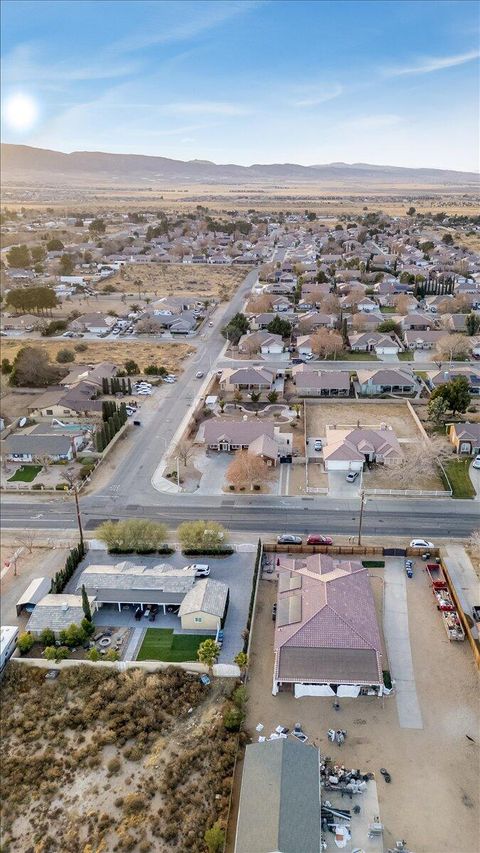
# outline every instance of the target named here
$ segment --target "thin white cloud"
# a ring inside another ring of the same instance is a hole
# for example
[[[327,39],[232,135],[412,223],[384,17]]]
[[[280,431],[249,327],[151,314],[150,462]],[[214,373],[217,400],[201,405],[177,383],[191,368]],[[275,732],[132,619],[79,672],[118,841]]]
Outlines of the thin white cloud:
[[[246,115],[251,113],[250,108],[233,103],[226,102],[204,101],[196,102],[179,102],[166,104],[161,107],[162,111],[173,114],[207,115],[236,116]]]
[[[81,64],[76,61],[66,62],[57,62],[40,58],[38,50],[33,43],[26,43],[17,47],[6,56],[3,62],[3,87],[24,84],[35,85],[52,83],[55,88],[62,88],[64,84],[74,82],[112,79],[129,76],[137,72],[141,66],[140,62],[132,60],[125,61],[111,60],[95,61]]]
[[[139,31],[113,43],[108,47],[111,52],[132,52],[157,45],[188,40],[217,27],[225,22],[258,6],[261,0],[230,0],[230,2],[216,2],[210,5],[200,4],[195,4],[195,9],[201,10],[201,14],[194,14],[192,5],[184,7],[185,14],[181,14],[181,20],[170,25],[166,23],[164,16],[158,21],[158,25],[152,25],[151,21],[148,30]]]
[[[386,76],[398,76],[431,73],[445,69],[462,65],[480,58],[480,52],[476,49],[465,53],[441,57],[425,57],[421,58],[415,63],[411,65],[387,68],[383,69]]]
[[[344,92],[344,87],[340,84],[335,84],[329,87],[315,86],[308,88],[308,92],[304,89],[303,96],[299,96],[296,100],[292,101],[292,106],[303,109],[313,108],[338,97]]]

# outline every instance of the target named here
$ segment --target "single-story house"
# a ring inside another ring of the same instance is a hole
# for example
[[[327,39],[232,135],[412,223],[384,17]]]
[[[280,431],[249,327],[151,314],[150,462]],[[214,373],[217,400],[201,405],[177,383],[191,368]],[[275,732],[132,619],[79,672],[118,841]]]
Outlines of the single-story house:
[[[458,367],[447,367],[435,373],[429,373],[428,385],[433,389],[459,376],[464,376],[468,381],[469,387],[469,391],[472,396],[480,396],[480,368]]]
[[[336,315],[322,313],[315,310],[312,310],[302,316],[299,320],[299,332],[306,334],[322,327],[327,328],[333,328],[337,320]]]
[[[220,380],[220,385],[223,391],[247,390],[257,392],[260,391],[270,391],[274,387],[275,377],[275,373],[267,368],[258,368],[248,367],[236,369],[228,368],[223,370]]]
[[[445,337],[445,332],[437,330],[426,330],[424,331],[408,330],[404,332],[404,339],[408,349],[415,350],[429,350],[433,349],[439,340]]]
[[[275,740],[247,745],[244,760],[234,853],[271,853],[278,850],[284,853],[318,853],[321,849],[321,817],[320,760],[318,748],[298,741],[279,737]]]
[[[293,368],[292,373],[298,396],[339,397],[348,397],[350,393],[350,374],[348,370],[314,370],[307,365],[299,365]]]
[[[216,633],[223,626],[229,599],[229,590],[227,584],[207,578],[197,581],[193,587],[185,595],[179,609],[182,629],[193,630],[212,631]]]
[[[274,642],[273,694],[283,691],[292,691],[296,698],[307,695],[356,697],[360,694],[381,695],[383,691],[383,670],[382,644],[368,572],[358,560],[336,560],[325,554],[315,554],[293,559],[286,556],[279,557],[277,603]]]
[[[248,333],[242,336],[239,341],[238,348],[240,353],[251,354],[260,351],[264,354],[281,354],[284,349],[283,341],[281,335],[269,333],[268,331],[259,330],[259,331]]]
[[[95,386],[101,391],[104,377],[109,380],[116,376],[119,368],[114,364],[109,362],[102,362],[96,365],[78,365],[72,368],[64,378],[60,380],[59,384],[67,388],[71,388],[84,381],[91,385]]]
[[[455,449],[458,454],[474,455],[480,453],[480,423],[471,423],[465,422],[463,423],[457,423],[449,425],[448,430],[448,436]]]
[[[368,313],[376,312],[377,314],[379,311],[379,306],[375,301],[368,297],[364,297],[357,303],[357,307],[358,311]]]
[[[95,598],[97,608],[105,604],[116,604],[119,611],[124,604],[138,605],[143,608],[153,604],[163,607],[164,613],[169,605],[179,606],[188,592],[195,586],[195,570],[191,568],[180,569],[164,564],[149,567],[134,564],[126,561],[113,565],[90,565],[85,568],[78,581],[76,589],[77,593],[85,586],[87,593]]]
[[[40,459],[47,458],[49,462],[70,461],[74,458],[76,451],[74,439],[65,435],[36,435],[31,434],[12,434],[3,441],[2,451],[6,451],[6,457],[9,461],[25,463],[30,463]]]
[[[419,312],[411,312],[400,320],[403,331],[411,330],[420,331],[424,331],[436,328],[436,321],[432,316]]]
[[[397,340],[386,334],[382,334],[375,331],[370,332],[356,333],[349,334],[350,347],[353,352],[358,351],[369,352],[374,351],[379,355],[396,355],[400,351],[401,347]]]
[[[403,457],[403,452],[392,428],[386,425],[382,425],[378,428],[366,427],[339,427],[326,425],[326,440],[323,447],[323,454],[324,464],[327,471],[342,470],[340,471],[362,470],[365,462],[372,462],[389,465],[399,462]]]
[[[37,602],[25,629],[37,638],[45,628],[50,628],[58,638],[59,632],[66,629],[72,624],[80,625],[84,616],[81,594],[77,595],[63,593],[59,594],[47,594]],[[89,595],[88,599],[92,613],[95,608],[95,596]]]
[[[273,312],[265,312],[255,315],[249,315],[250,322],[250,326],[253,331],[260,329],[266,329],[271,322],[277,317],[277,313]],[[298,315],[293,312],[289,312],[282,315],[282,319],[286,320],[293,326],[295,326],[299,319]]]
[[[359,385],[360,394],[369,396],[387,393],[398,394],[406,394],[411,395],[415,393],[417,389],[417,380],[412,371],[408,369],[393,369],[382,368],[375,370],[358,369],[357,374]]]
[[[291,456],[293,445],[293,437],[291,433],[281,433],[279,427],[272,421],[261,420],[257,418],[249,420],[234,421],[230,419],[215,418],[204,422],[201,426],[197,436],[197,441],[206,445],[208,449],[220,452],[230,452],[238,450],[246,450],[265,459],[270,464],[276,464],[284,457]]]
[[[69,323],[69,329],[73,331],[90,332],[88,333],[100,335],[108,333],[115,323],[117,318],[109,315],[105,315],[100,312],[93,312],[82,315]]]

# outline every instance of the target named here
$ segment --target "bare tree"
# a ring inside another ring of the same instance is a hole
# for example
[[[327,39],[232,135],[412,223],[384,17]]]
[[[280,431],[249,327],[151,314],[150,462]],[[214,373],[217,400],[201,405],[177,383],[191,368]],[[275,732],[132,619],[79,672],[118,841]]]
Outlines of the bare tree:
[[[436,344],[436,353],[434,357],[435,361],[441,362],[449,359],[450,361],[456,357],[465,357],[469,351],[469,341],[464,335],[458,334],[447,334],[438,340]]]
[[[369,325],[366,313],[358,312],[352,316],[352,326],[355,332],[363,332],[367,330]]]
[[[344,348],[343,340],[341,334],[333,330],[321,328],[316,331],[311,339],[312,350],[317,356],[326,358],[330,356],[336,357]]]
[[[180,458],[184,467],[187,467],[189,460],[193,454],[195,449],[193,444],[186,438],[182,438],[176,446],[175,450],[175,454]]]
[[[262,458],[249,453],[247,450],[239,450],[235,455],[227,470],[226,475],[227,482],[238,488],[248,488],[253,489],[253,486],[266,481],[271,477],[272,470]]]
[[[452,456],[452,449],[446,441],[438,437],[426,442],[420,442],[410,447],[409,453],[400,459],[397,464],[391,467],[396,487],[403,488],[411,488],[413,480],[419,478],[431,475],[435,470],[437,465],[442,463]]]
[[[33,534],[26,531],[21,534],[16,536],[15,542],[24,547],[29,552],[27,553],[32,553],[34,540]]]
[[[338,297],[333,293],[325,296],[321,299],[320,304],[320,309],[323,313],[328,314],[333,314],[338,315],[340,312],[340,303]]]
[[[272,307],[273,299],[272,295],[266,294],[262,294],[251,299],[248,303],[246,307],[247,313],[262,313],[270,311]]]
[[[410,297],[405,294],[400,294],[394,298],[394,302],[396,309],[400,314],[405,315],[409,314],[410,306]]]

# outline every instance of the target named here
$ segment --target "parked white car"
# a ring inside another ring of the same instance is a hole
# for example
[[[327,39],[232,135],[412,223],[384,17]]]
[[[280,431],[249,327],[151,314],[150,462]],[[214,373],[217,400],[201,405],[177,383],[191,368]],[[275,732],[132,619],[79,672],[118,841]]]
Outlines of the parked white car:
[[[189,569],[194,569],[196,578],[208,577],[210,574],[210,569],[208,564],[192,564],[184,568]]]
[[[472,464],[472,467],[476,469],[480,469],[480,454],[476,456]]]
[[[435,548],[434,543],[424,539],[415,539],[410,542],[410,547],[413,548]]]

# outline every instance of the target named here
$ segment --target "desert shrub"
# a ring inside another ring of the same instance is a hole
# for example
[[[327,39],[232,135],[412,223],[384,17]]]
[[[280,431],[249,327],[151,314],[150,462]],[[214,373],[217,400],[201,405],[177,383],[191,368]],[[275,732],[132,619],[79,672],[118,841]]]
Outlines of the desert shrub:
[[[68,490],[69,486],[65,483],[58,483],[60,484],[56,484],[55,489],[59,491],[64,491]]]
[[[57,649],[54,644],[49,646],[45,647],[44,652],[44,657],[48,660],[56,660],[57,653]]]
[[[115,775],[120,771],[122,763],[119,757],[114,757],[107,763],[107,769],[110,774]]]
[[[59,350],[56,356],[56,361],[61,364],[66,363],[72,363],[75,359],[75,354],[73,350],[66,348]]]
[[[245,717],[245,713],[242,709],[235,706],[229,706],[225,711],[223,717],[223,722],[227,731],[234,732],[238,732],[242,724]]]
[[[34,638],[30,632],[23,632],[18,635],[17,641],[17,647],[22,655],[27,653],[31,649],[35,642]]]
[[[143,793],[132,793],[125,796],[123,806],[123,811],[129,815],[136,814],[145,810],[148,805],[148,799]]]
[[[143,756],[143,751],[140,747],[136,746],[131,746],[124,750],[124,757],[128,760],[134,762],[139,761]]]
[[[209,852],[210,853],[220,853],[223,851],[225,843],[225,833],[218,821],[212,827],[205,832],[204,839]]]
[[[74,350],[77,352],[86,352],[88,349],[87,344],[83,343],[79,343],[74,346]]]

